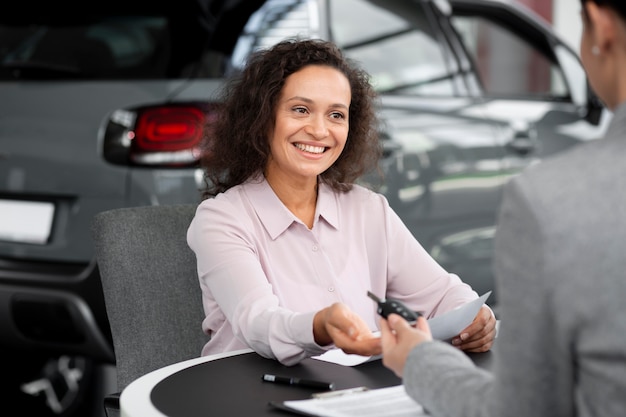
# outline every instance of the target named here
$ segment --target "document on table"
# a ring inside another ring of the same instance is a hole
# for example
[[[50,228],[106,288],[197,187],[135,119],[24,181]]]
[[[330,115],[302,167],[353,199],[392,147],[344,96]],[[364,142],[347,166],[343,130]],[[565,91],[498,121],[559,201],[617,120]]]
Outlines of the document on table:
[[[324,417],[411,417],[428,416],[422,406],[410,398],[406,393],[403,385],[389,387],[323,398],[315,398],[303,400],[292,400],[280,402],[269,402],[274,407],[302,415]]]
[[[434,339],[447,341],[456,336],[473,321],[481,307],[486,302],[492,291],[488,291],[480,297],[446,313],[428,320],[432,335]],[[376,356],[364,356],[344,353],[341,349],[333,349],[312,358],[315,359],[347,366],[354,366],[371,360],[380,359],[380,355]]]

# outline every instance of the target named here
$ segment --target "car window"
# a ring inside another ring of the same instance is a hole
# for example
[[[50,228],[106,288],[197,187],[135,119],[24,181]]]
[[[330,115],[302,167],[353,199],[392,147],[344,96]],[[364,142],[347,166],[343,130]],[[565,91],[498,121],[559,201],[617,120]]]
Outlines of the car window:
[[[236,71],[242,69],[248,55],[256,50],[271,46],[286,38],[298,36],[304,38],[319,38],[319,18],[316,1],[312,0],[268,0],[250,17],[236,43],[231,59],[229,72]]]
[[[505,27],[482,16],[453,16],[450,21],[459,34],[466,49],[473,59],[486,95],[546,99],[568,99],[570,95],[562,71],[553,58],[547,56],[532,44]]]
[[[345,51],[348,56],[362,63],[372,76],[372,81],[377,91],[411,95],[440,95],[451,96],[468,94],[464,72],[452,54],[444,39],[439,36],[423,6],[419,3],[395,1],[331,0],[329,4],[329,16],[330,32],[335,42]]]
[[[176,16],[115,16],[63,18],[53,16],[22,24],[18,22],[0,23],[0,80],[17,79],[69,79],[82,80],[178,78],[192,76],[211,76],[222,75],[216,69],[215,57],[205,47],[210,34],[202,32],[200,23],[190,19],[180,19]]]
[[[477,83],[468,71],[469,65],[463,66],[451,52],[451,48],[433,25],[432,19],[420,3],[392,0],[332,0],[325,2],[313,0],[268,0],[248,21],[235,47],[230,66],[235,71],[242,68],[248,55],[255,50],[272,45],[284,38],[296,36],[307,38],[330,37],[351,58],[357,61],[371,74],[374,87],[380,92],[392,92],[397,94],[414,95],[461,96],[468,95],[472,87],[475,92]]]

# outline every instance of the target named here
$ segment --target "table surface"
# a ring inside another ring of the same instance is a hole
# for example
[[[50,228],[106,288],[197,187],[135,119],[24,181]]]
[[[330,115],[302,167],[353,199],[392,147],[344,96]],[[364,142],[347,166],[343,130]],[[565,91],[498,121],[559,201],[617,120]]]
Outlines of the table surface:
[[[375,360],[354,366],[346,366],[309,358],[294,366],[285,366],[274,360],[264,358],[249,349],[193,359],[168,366],[152,372],[134,381],[122,392],[120,400],[122,417],[177,416],[193,417],[198,416],[278,416],[286,413],[270,406],[268,402],[310,398],[311,394],[320,391],[315,389],[277,384],[261,381],[264,373],[333,382],[336,390],[361,386],[366,386],[371,389],[397,385],[402,382],[394,373],[383,366],[381,360]],[[478,366],[489,370],[492,358],[491,352],[469,355]]]

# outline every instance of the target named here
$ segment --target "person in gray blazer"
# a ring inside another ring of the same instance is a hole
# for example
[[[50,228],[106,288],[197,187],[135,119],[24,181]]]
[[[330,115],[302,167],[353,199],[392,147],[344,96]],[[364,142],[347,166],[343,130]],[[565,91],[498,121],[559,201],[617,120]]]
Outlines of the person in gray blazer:
[[[432,340],[426,320],[420,318],[415,329],[395,314],[381,320],[383,363],[401,377],[408,394],[434,416],[492,416],[497,417],[624,416],[626,412],[626,2],[622,0],[581,0],[583,29],[580,45],[581,58],[593,88],[613,114],[605,138],[578,146],[567,153],[528,168],[505,186],[495,241],[494,269],[500,298],[499,314],[502,324],[493,349],[494,360],[491,372],[477,368],[464,353],[448,344]]]

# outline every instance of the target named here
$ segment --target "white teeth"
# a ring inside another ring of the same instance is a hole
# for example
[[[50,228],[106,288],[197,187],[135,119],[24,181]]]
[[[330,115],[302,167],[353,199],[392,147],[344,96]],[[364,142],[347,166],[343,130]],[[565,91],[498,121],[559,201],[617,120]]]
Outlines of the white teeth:
[[[315,146],[302,144],[300,143],[296,143],[295,146],[299,149],[306,152],[318,154],[323,153],[325,149],[324,147]]]

